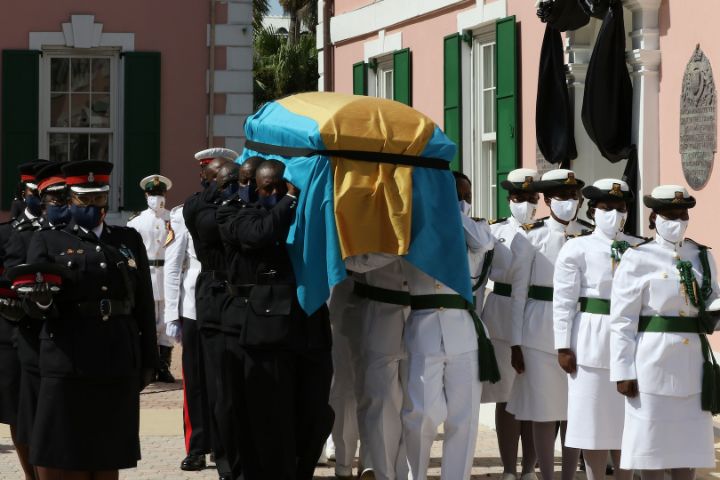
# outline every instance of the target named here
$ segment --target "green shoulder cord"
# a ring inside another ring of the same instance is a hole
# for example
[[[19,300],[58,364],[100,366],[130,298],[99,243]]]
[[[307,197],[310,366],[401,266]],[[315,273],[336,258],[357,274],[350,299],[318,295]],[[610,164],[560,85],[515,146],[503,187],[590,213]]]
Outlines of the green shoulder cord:
[[[699,257],[703,272],[702,284],[699,290],[691,262],[678,259],[677,266],[681,279],[681,284],[690,303],[698,309],[698,327],[704,361],[703,366],[702,391],[701,396],[702,410],[711,412],[714,416],[720,412],[720,367],[715,358],[708,340],[706,334],[714,332],[714,323],[706,314],[706,301],[712,292],[711,275],[707,252],[707,247],[699,246]]]
[[[491,268],[492,261],[494,257],[494,248],[485,253],[483,263],[483,267],[481,272],[476,283],[472,286],[472,291],[475,292],[480,289],[487,279],[489,275]]]

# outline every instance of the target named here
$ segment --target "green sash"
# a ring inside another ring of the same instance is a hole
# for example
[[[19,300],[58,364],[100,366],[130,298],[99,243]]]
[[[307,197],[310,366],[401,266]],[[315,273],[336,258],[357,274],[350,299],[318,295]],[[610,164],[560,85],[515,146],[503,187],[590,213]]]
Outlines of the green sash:
[[[580,305],[580,311],[595,314],[610,315],[610,300],[606,299],[596,298],[582,297],[579,299]]]

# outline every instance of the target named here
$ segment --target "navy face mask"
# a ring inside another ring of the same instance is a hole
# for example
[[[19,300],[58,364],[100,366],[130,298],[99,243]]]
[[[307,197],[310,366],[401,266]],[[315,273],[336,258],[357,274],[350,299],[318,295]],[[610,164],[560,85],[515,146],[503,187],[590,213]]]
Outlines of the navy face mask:
[[[50,223],[54,225],[67,224],[71,220],[72,216],[71,212],[67,205],[48,205],[46,210],[47,214],[47,218]]]
[[[40,197],[35,195],[25,196],[25,203],[28,210],[31,214],[35,216],[39,216],[42,212],[42,206]]]
[[[238,183],[233,182],[225,187],[220,193],[219,197],[223,200],[227,200],[240,190],[240,187]]]
[[[259,199],[259,203],[264,207],[268,209],[272,209],[279,201],[282,197],[282,196],[275,194],[273,194],[269,196],[260,197]]]
[[[79,226],[89,230],[98,226],[100,222],[102,208],[95,205],[92,205],[84,207],[76,205],[71,205],[70,210],[72,217]]]

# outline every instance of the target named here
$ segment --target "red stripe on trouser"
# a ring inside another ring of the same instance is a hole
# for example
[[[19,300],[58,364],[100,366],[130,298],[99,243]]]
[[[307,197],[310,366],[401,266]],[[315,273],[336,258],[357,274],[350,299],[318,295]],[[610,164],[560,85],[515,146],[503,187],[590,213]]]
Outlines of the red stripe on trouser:
[[[188,410],[187,394],[186,389],[186,384],[184,372],[184,367],[182,368],[183,386],[183,415],[184,425],[183,423],[184,430],[186,453],[189,454],[190,452],[190,441],[192,434],[192,426]]]

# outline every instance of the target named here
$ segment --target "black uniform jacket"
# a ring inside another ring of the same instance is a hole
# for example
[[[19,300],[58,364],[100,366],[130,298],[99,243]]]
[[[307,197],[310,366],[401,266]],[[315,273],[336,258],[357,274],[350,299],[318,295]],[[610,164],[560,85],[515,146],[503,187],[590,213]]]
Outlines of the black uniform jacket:
[[[301,351],[329,349],[331,344],[327,310],[326,306],[309,316],[301,309],[297,298],[295,277],[285,243],[290,226],[295,216],[296,200],[286,195],[270,211],[257,203],[248,205],[238,198],[234,198],[224,204],[217,212],[217,219],[224,244],[228,263],[228,281],[233,294],[228,300],[223,310],[223,316],[230,316],[243,322],[242,344],[247,347],[288,349]]]
[[[71,270],[71,278],[63,281],[62,290],[54,296],[53,308],[46,312],[41,332],[40,371],[43,376],[107,379],[138,375],[140,369],[154,368],[158,365],[154,305],[147,255],[140,234],[132,228],[105,225],[100,238],[71,223],[63,229],[41,231],[33,235],[28,252],[28,263],[50,262],[64,265]],[[33,309],[29,312],[37,317],[37,311]]]

